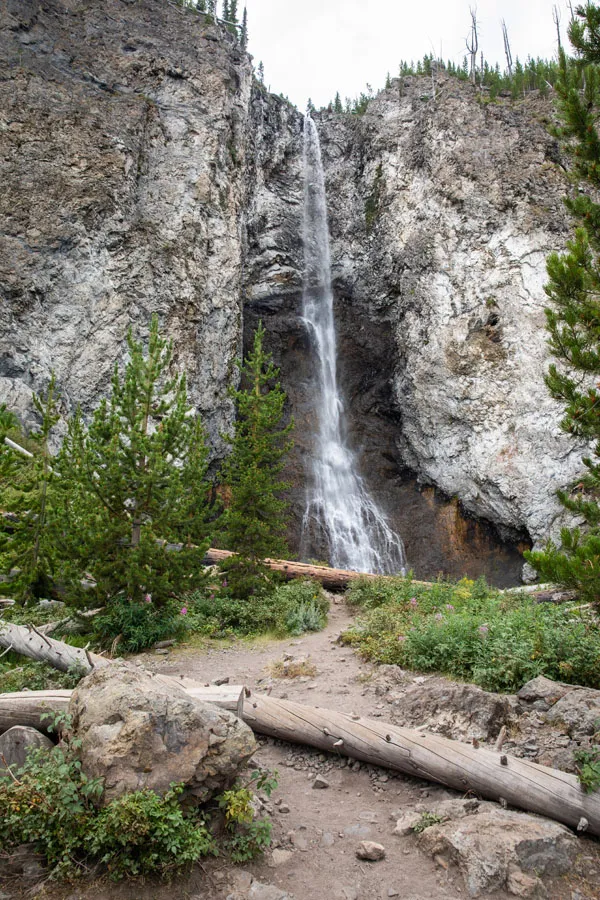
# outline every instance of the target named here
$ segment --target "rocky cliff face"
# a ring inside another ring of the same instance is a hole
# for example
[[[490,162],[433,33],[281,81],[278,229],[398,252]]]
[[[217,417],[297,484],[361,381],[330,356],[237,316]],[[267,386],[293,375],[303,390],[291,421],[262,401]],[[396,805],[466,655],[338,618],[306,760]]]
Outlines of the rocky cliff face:
[[[439,78],[435,97],[425,79],[404,79],[371,103],[365,116],[351,124],[331,116],[322,125],[331,196],[331,228],[334,240],[335,280],[343,340],[341,357],[348,396],[356,397],[360,420],[374,420],[362,441],[366,470],[382,470],[377,453],[385,434],[393,433],[395,459],[449,496],[458,498],[465,511],[495,524],[503,535],[541,541],[556,527],[561,511],[554,495],[580,468],[581,450],[558,429],[560,409],[549,397],[543,381],[547,360],[544,308],[545,258],[550,250],[563,247],[568,225],[562,202],[566,184],[555,141],[546,132],[551,106],[535,97],[520,103],[483,103],[471,85]],[[384,365],[376,359],[369,368],[371,332],[378,333]]]
[[[8,0],[1,31],[3,70],[0,88],[2,167],[0,262],[2,328],[0,397],[29,417],[31,391],[43,388],[54,368],[66,409],[79,402],[87,413],[107,390],[115,359],[123,359],[127,327],[144,336],[152,310],[159,313],[165,330],[174,340],[176,362],[188,370],[192,398],[206,419],[217,452],[222,451],[219,435],[232,416],[225,388],[232,378],[232,361],[242,348],[240,339],[246,139],[252,76],[249,60],[222,31],[205,25],[204,18],[159,0],[145,3]]]
[[[297,110],[253,81],[250,62],[227,33],[195,14],[161,0],[5,0],[1,26],[0,130],[2,191],[0,195],[0,397],[32,424],[31,392],[42,390],[54,368],[66,411],[79,402],[87,413],[107,390],[114,360],[124,358],[127,327],[143,337],[153,310],[174,342],[176,359],[189,372],[191,397],[208,424],[214,456],[223,456],[222,432],[232,420],[225,389],[235,378],[234,359],[259,318],[264,320],[297,424],[297,447],[291,463],[294,536],[298,536],[315,415],[309,342],[301,321],[302,118]],[[549,250],[563,246],[567,222],[559,199],[565,190],[556,147],[545,131],[546,101],[482,105],[470,85],[440,79],[435,99],[426,81],[409,78],[373,99],[364,117],[323,115],[318,118],[327,177],[341,377],[348,411],[350,437],[364,475],[406,540],[410,561],[421,575],[501,570],[497,580],[514,579],[519,556],[505,553],[476,520],[465,519],[459,508],[496,526],[505,538],[540,541],[558,523],[559,509],[553,493],[578,470],[581,453],[557,430],[560,412],[545,391],[544,260]]]

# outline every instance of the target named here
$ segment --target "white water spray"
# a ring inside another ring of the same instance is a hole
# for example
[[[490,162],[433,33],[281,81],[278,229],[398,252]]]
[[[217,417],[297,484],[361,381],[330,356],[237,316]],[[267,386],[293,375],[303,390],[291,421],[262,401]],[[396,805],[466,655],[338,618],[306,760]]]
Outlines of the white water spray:
[[[329,563],[335,567],[381,574],[405,572],[406,560],[402,540],[392,529],[357,473],[353,456],[343,437],[343,405],[338,391],[336,371],[336,345],[326,200],[319,137],[314,121],[307,113],[304,122],[304,218],[303,227],[304,261],[303,314],[316,352],[316,400],[318,421],[315,453],[313,459],[313,482],[308,491],[306,510],[303,519],[303,550],[327,546],[329,553]]]

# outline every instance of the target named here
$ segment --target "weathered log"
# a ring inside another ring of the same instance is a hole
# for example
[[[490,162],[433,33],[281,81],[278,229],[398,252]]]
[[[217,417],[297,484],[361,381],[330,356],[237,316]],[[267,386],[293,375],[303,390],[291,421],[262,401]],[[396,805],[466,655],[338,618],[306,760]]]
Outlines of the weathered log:
[[[42,731],[47,729],[48,721],[43,718],[45,714],[52,713],[66,712],[73,691],[67,690],[50,690],[46,691],[31,691],[0,694],[0,734],[17,725],[29,726]]]
[[[88,672],[95,668],[109,665],[111,661],[91,652],[84,648],[78,648],[47,636],[34,626],[22,626],[7,622],[0,622],[0,647],[25,656],[32,659],[45,662],[61,671],[66,672],[75,667],[80,667],[83,671]]]
[[[527,761],[411,729],[397,727],[379,721],[253,694],[243,705],[242,717],[254,731],[287,741],[308,745],[445,785],[464,793],[469,792],[552,818],[576,829],[583,827],[592,834],[600,835],[600,793],[585,794],[575,776]],[[47,709],[63,710],[68,702],[70,691],[0,694],[0,731],[3,723],[40,726],[40,714]],[[193,696],[199,696],[206,687],[187,679],[174,679]]]
[[[48,722],[43,718],[46,714],[66,711],[72,694],[72,690],[49,690],[45,691],[25,691],[0,694],[0,734],[15,725],[26,725],[43,731],[47,729]],[[242,685],[205,685],[187,678],[181,679],[156,674],[156,679],[166,684],[176,683],[192,697],[218,706],[233,712],[241,718],[243,717],[244,689]]]
[[[244,705],[244,720],[254,731],[290,742],[306,744],[439,783],[464,793],[470,792],[492,800],[505,801],[513,806],[549,817],[572,827],[600,836],[600,792],[586,794],[575,776],[541,765],[419,731],[394,726],[378,721],[255,694]]]
[[[263,561],[271,570],[280,572],[289,580],[296,578],[312,578],[320,582],[324,588],[334,591],[344,590],[352,580],[359,578],[375,579],[382,576],[332,568],[325,566],[308,564],[294,561],[282,560],[268,558]],[[231,551],[210,548],[206,553],[204,559],[206,564],[213,565],[234,555]]]

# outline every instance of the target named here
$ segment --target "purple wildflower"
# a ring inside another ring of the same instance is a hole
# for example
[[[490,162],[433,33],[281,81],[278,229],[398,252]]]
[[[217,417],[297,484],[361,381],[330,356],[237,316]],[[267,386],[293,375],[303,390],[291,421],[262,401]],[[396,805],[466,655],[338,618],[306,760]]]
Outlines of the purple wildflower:
[[[409,602],[412,607],[416,607],[418,604],[417,598],[416,597],[412,597]]]
[[[404,635],[398,635],[397,638],[398,642],[402,642],[406,641],[406,636]]]
[[[455,607],[451,604],[446,604],[446,606],[445,608],[449,611],[454,611]]]
[[[150,603],[152,602],[152,598],[151,594],[147,593],[144,598],[145,603]]]
[[[487,624],[483,624],[479,626],[478,631],[481,636],[485,636],[489,633],[489,628]]]
[[[187,611],[187,607],[183,606],[185,607],[182,607],[181,612],[180,610],[181,615],[187,615],[188,609]]]
[[[443,617],[444,616],[440,613],[436,613],[435,615],[435,619],[438,621],[442,621]]]

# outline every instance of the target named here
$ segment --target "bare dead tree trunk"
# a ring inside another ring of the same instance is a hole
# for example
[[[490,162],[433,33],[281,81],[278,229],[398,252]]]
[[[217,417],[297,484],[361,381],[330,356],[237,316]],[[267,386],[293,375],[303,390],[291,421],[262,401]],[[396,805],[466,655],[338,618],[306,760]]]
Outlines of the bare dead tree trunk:
[[[470,55],[470,78],[474,86],[476,83],[477,54],[479,45],[478,42],[477,18],[476,14],[477,12],[476,8],[470,7],[471,27],[469,36],[465,41],[467,50]]]
[[[552,17],[556,28],[559,53],[562,49],[562,45],[560,29],[560,12],[556,3],[553,7]],[[573,20],[573,11],[571,6],[571,17]]]
[[[513,62],[506,23],[504,19],[502,19],[501,22],[505,53],[508,73],[510,78],[512,78],[513,72]]]

